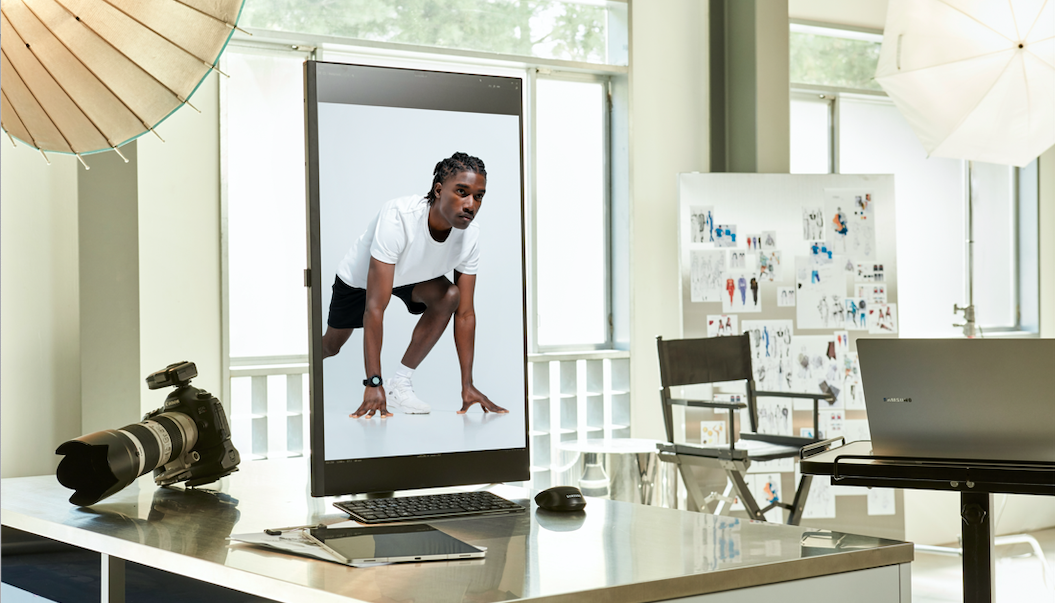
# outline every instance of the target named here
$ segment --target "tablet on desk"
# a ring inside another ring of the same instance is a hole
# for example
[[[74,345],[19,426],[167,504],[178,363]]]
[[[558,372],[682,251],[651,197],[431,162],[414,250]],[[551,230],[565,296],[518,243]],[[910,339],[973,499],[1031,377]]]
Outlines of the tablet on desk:
[[[468,544],[425,524],[369,527],[362,528],[310,529],[311,536],[333,552],[342,557],[346,564],[386,563],[477,558],[484,558],[485,550]]]

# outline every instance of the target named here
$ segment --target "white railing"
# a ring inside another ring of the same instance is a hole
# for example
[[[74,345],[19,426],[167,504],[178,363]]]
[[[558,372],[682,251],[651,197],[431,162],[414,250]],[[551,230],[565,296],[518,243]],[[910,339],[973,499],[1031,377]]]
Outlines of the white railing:
[[[230,358],[230,384],[232,439],[245,460],[305,456],[309,450],[308,411],[309,396],[308,380],[309,361],[306,356],[282,356]]]
[[[562,451],[562,444],[569,441],[596,438],[630,437],[629,351],[598,351],[531,355],[528,362],[529,428],[531,451],[531,487],[541,488],[571,482],[565,462],[569,456]],[[308,420],[309,413],[308,356],[232,357],[230,365],[230,388],[232,439],[245,460],[255,460],[307,455],[310,445]]]

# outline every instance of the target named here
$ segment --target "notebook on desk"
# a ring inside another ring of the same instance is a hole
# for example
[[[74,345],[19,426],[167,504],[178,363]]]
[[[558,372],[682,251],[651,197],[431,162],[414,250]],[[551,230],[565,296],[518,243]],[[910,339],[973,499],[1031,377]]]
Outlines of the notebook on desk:
[[[1049,339],[858,339],[857,348],[874,455],[953,459],[1055,462],[1055,340]]]

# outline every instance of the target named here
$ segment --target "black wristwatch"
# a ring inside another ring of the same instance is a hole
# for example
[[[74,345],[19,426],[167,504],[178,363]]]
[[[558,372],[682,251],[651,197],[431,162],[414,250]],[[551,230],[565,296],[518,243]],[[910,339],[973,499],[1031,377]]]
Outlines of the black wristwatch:
[[[363,385],[369,387],[380,387],[383,383],[382,379],[379,375],[375,375],[363,380]]]

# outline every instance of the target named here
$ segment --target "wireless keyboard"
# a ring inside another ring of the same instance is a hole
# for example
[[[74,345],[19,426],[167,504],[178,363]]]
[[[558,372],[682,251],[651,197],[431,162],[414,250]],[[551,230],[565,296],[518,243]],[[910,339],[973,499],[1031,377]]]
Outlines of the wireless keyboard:
[[[334,506],[352,516],[354,520],[367,524],[425,520],[452,517],[523,512],[526,508],[485,490],[480,492],[464,492],[418,496],[367,499],[335,502]]]

